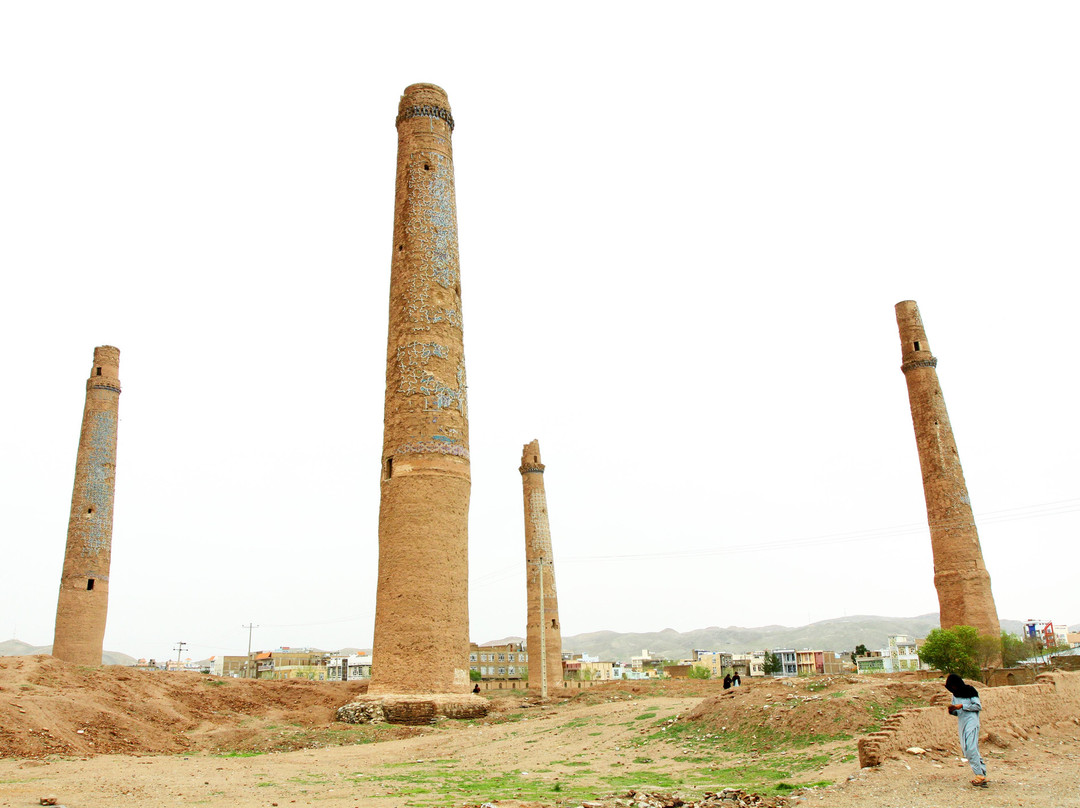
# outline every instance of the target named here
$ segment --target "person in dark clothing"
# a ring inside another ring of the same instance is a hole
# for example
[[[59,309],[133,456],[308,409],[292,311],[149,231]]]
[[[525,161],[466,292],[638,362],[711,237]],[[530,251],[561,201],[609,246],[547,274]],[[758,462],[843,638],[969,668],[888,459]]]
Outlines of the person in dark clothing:
[[[733,687],[741,687],[741,679],[739,674],[737,671],[733,674],[731,682]]]
[[[730,674],[726,674],[723,681],[723,686],[725,690],[730,688],[732,683],[732,679]]]
[[[980,727],[980,715],[982,708],[977,689],[967,683],[957,674],[948,674],[944,685],[952,695],[952,703],[947,707],[949,714],[957,717],[959,737],[962,752],[976,777],[971,782],[973,786],[984,788],[988,787],[985,763],[981,757],[978,747]]]
[[[472,693],[477,695],[481,692],[479,684],[475,684]]]

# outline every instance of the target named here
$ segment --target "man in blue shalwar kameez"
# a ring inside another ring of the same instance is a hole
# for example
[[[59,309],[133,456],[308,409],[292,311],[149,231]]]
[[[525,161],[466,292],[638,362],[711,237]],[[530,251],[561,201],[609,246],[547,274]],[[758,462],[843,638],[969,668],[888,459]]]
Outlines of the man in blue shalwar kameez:
[[[955,674],[948,674],[944,687],[953,695],[952,702],[948,707],[949,713],[957,717],[959,737],[962,752],[976,776],[971,782],[973,786],[985,788],[989,786],[986,777],[986,767],[978,748],[980,729],[980,714],[982,707],[976,688],[965,683],[961,677]]]

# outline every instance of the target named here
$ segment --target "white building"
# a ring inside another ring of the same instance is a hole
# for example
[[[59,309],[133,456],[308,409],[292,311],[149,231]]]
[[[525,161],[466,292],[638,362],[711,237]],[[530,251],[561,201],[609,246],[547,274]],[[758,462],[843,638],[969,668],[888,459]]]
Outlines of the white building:
[[[905,635],[890,635],[888,639],[888,647],[864,656],[857,657],[856,661],[858,673],[890,673],[920,670],[930,670],[930,666],[922,663],[918,656],[918,650],[921,640],[913,639]]]
[[[339,681],[370,678],[371,672],[372,658],[371,654],[365,655],[352,654],[347,657],[332,657],[328,659],[326,678],[330,681]]]

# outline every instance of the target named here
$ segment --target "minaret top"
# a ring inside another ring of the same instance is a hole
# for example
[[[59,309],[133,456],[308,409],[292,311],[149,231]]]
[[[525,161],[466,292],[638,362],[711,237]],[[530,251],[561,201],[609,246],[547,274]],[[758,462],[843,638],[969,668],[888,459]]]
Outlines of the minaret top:
[[[937,360],[931,353],[919,310],[916,302],[911,300],[898,302],[895,307],[897,321],[902,347],[902,370],[905,374],[915,367],[936,367]]]
[[[523,474],[531,472],[543,473],[545,467],[540,458],[540,452],[538,439],[524,445],[521,464],[519,471]]]
[[[94,348],[94,363],[90,373],[90,383],[107,381],[112,383],[109,388],[119,387],[119,358],[120,352],[118,348],[111,346],[99,346]]]
[[[399,104],[399,113],[395,123],[400,126],[403,121],[413,118],[424,117],[444,120],[452,132],[454,123],[450,108],[446,91],[436,85],[428,83],[416,83],[408,86],[401,97]]]

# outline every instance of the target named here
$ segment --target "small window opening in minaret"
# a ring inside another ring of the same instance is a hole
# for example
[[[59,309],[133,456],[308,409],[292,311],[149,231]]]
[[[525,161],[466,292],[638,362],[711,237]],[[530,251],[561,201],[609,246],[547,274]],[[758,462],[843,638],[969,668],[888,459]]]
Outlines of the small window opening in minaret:
[[[551,627],[554,629],[558,629],[557,620],[553,618]]]
[[[403,251],[403,245],[399,245],[398,250],[399,252]]]
[[[538,456],[535,456],[534,454],[534,463],[538,463]]]
[[[87,591],[91,591],[94,589],[95,579],[89,578],[87,581],[87,588],[86,586]]]
[[[921,350],[919,341],[915,341],[914,344],[914,350],[917,351]]]
[[[385,474],[384,479],[389,480],[392,476],[392,471],[393,457],[387,457],[386,459]]]
[[[424,165],[424,169],[425,171],[429,171],[432,169],[431,168],[430,164],[426,163]]]
[[[96,370],[96,374],[94,375],[101,376],[102,374],[102,368],[97,366]]]

